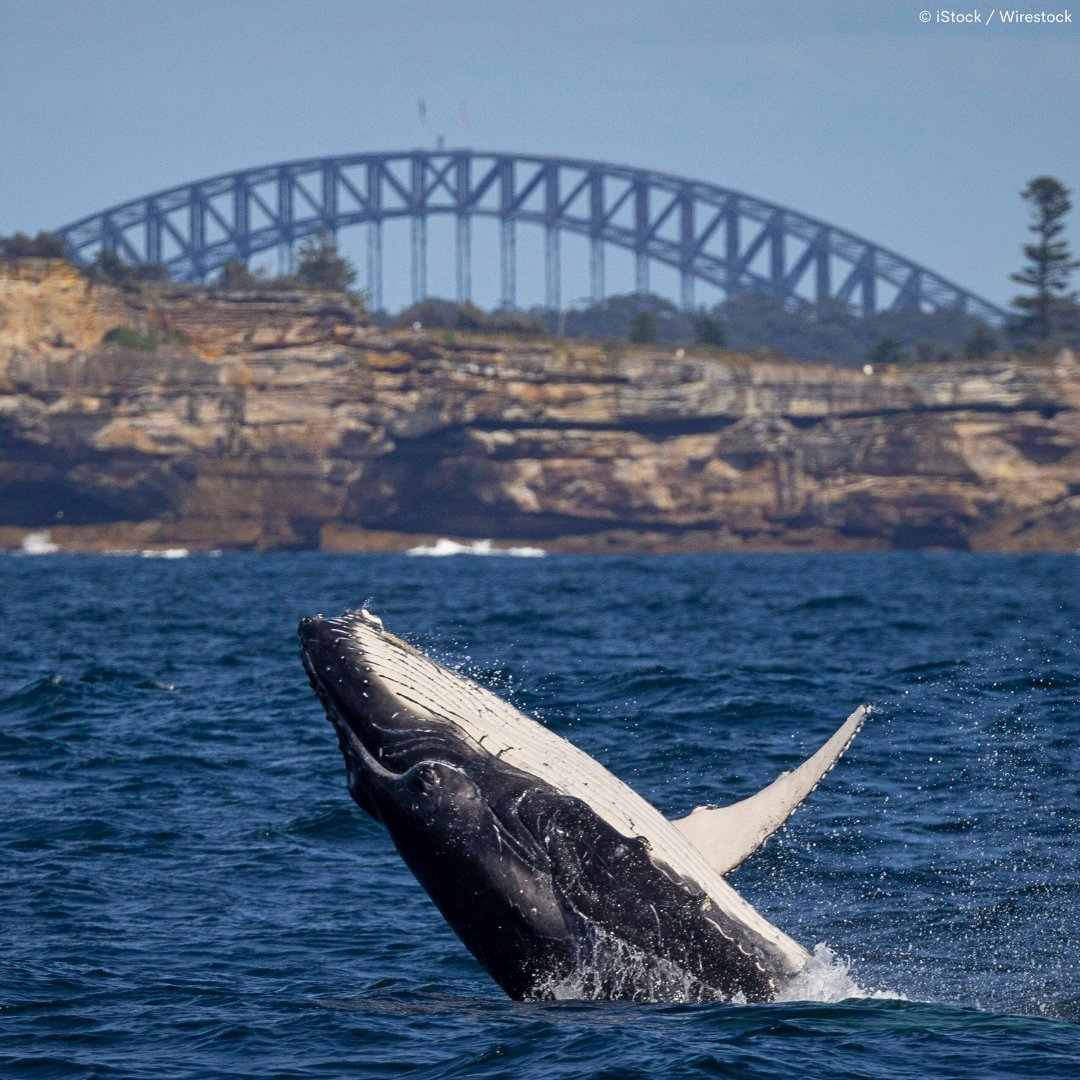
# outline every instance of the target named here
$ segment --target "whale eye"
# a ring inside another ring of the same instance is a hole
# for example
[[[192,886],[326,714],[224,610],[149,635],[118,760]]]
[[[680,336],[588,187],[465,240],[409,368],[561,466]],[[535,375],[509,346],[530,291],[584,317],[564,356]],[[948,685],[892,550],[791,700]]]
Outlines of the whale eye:
[[[414,769],[413,778],[413,782],[415,786],[421,789],[429,789],[439,786],[441,781],[438,770],[432,764],[421,764]]]

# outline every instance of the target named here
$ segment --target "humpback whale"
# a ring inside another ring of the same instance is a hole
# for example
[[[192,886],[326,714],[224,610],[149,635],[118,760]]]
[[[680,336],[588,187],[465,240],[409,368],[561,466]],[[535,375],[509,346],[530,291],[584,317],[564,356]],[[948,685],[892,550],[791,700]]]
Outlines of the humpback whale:
[[[776,831],[842,755],[869,713],[860,706],[813,756],[748,799],[725,807],[702,807],[672,822],[589,755],[462,674],[444,667],[384,629],[381,619],[362,609],[333,618],[309,617],[300,622],[301,655],[308,677],[337,733],[352,799],[385,828],[403,859],[468,949],[510,997],[521,1000],[566,997],[663,1001],[769,1000],[802,970],[810,955],[738,894],[724,878]]]

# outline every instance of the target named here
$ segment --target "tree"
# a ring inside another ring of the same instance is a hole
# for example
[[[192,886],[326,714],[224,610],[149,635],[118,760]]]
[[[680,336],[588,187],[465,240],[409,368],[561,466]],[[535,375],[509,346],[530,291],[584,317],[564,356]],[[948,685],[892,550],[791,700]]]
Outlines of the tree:
[[[611,296],[584,308],[571,308],[562,313],[537,310],[537,314],[546,319],[549,330],[570,337],[585,337],[605,339],[622,338],[630,335],[636,318],[645,311],[651,316],[655,333],[654,342],[670,344],[693,339],[694,329],[691,314],[682,311],[669,300],[654,294],[632,293]]]
[[[650,311],[641,311],[634,318],[630,326],[629,339],[633,344],[655,344],[657,340],[656,320]]]
[[[66,258],[66,252],[63,240],[53,234],[42,231],[32,238],[25,234],[18,232],[9,237],[0,237],[0,257],[17,258],[25,257]]]
[[[217,285],[224,290],[235,291],[248,291],[257,287],[258,281],[245,262],[239,259],[229,259],[224,262],[217,280]]]
[[[714,315],[702,310],[694,317],[693,322],[696,343],[717,347],[722,347],[726,345],[726,336],[723,321]]]
[[[880,338],[867,353],[867,360],[873,365],[885,365],[901,363],[906,357],[901,343],[895,338],[887,335]]]
[[[992,354],[998,347],[998,340],[986,324],[980,322],[976,325],[964,346],[965,355],[970,358],[977,359],[983,359]]]
[[[1069,274],[1080,262],[1073,258],[1067,241],[1059,239],[1064,229],[1063,219],[1071,207],[1068,189],[1053,177],[1043,176],[1031,181],[1020,195],[1032,205],[1032,217],[1029,228],[1036,238],[1036,242],[1024,246],[1023,251],[1029,262],[1020,273],[1011,275],[1012,280],[1034,289],[1033,293],[1016,297],[1012,303],[1021,313],[1021,319],[1016,329],[1021,337],[1033,338],[1037,342],[1046,342],[1065,327],[1077,311],[1077,294],[1068,290]]]
[[[167,282],[171,280],[171,273],[168,267],[160,262],[149,262],[132,265],[131,274],[132,279],[139,282],[154,283]]]
[[[107,281],[121,285],[129,283],[133,276],[133,269],[115,250],[103,247],[99,251],[95,259],[87,269],[87,274],[93,281]]]
[[[348,259],[340,255],[336,241],[329,233],[321,230],[313,236],[306,238],[298,245],[296,277],[300,283],[309,287],[344,292],[349,290],[357,276]]]

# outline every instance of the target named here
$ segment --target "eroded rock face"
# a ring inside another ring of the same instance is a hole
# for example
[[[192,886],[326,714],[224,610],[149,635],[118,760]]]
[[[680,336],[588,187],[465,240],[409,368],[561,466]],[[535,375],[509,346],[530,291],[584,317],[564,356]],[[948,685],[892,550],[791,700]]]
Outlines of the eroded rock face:
[[[60,259],[26,258],[17,260],[0,260],[0,366],[4,363],[3,354],[16,350],[39,356],[74,349],[86,350],[96,346],[108,330],[118,325],[124,325],[129,311],[118,292],[91,285],[83,275]]]
[[[933,546],[1009,550],[1076,550],[1080,545],[1080,369],[1069,352],[1051,362],[1002,361],[888,369],[875,373],[722,354],[680,357],[642,350],[611,358],[595,347],[373,329],[340,297],[214,295],[211,291],[166,289],[132,296],[86,284],[58,264],[57,271],[0,275],[0,544],[17,545],[27,529],[47,529],[61,545],[93,548],[172,544],[193,547],[395,547],[420,534],[531,540],[566,550],[812,548]],[[144,352],[100,343],[106,330],[119,324],[172,343]]]

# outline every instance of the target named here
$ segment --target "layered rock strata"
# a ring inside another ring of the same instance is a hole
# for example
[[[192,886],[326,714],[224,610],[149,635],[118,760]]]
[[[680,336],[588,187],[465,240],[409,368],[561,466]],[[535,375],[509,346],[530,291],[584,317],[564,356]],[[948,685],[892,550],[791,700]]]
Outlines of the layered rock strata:
[[[61,264],[23,262],[0,270],[0,546],[17,547],[29,532],[45,530],[62,547],[96,550],[123,547],[384,549],[408,546],[420,535],[536,542],[555,550],[769,550],[913,547],[1073,551],[1080,548],[1080,365],[1068,351],[1042,362],[1007,359],[862,371],[713,352],[685,355],[637,348],[623,352],[583,344],[374,329],[341,297],[223,293],[173,288],[134,294],[88,285]],[[142,349],[102,342],[118,326],[146,339]]]

